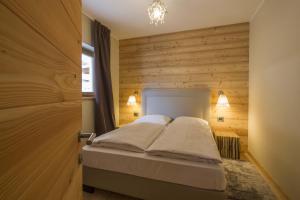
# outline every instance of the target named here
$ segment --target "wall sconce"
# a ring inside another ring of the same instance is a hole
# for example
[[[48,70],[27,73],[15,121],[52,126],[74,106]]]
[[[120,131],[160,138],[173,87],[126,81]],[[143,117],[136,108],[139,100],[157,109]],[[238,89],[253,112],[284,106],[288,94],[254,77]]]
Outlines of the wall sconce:
[[[224,92],[220,90],[218,93],[219,97],[218,95],[217,107],[221,109],[230,107],[228,100],[228,99],[224,93]],[[217,120],[219,122],[224,122],[224,116],[220,115],[218,115]]]
[[[134,106],[138,103],[136,103],[136,97],[134,95],[130,95],[132,96],[129,96],[127,103],[128,106]]]
[[[217,106],[220,107],[230,107],[228,100],[226,96],[223,91],[219,91],[218,93],[219,97],[218,96]]]
[[[127,106],[129,106],[133,107],[133,110],[134,108],[137,104],[136,95],[139,93],[135,92],[134,91],[134,95],[130,95],[127,102]],[[138,117],[139,115],[139,113],[134,111],[133,113],[134,117]]]

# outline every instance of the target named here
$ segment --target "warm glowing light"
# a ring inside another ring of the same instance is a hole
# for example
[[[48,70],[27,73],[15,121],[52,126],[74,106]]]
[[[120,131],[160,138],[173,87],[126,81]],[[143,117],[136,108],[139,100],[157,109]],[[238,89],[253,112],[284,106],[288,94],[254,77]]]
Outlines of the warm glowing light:
[[[156,25],[160,22],[162,24],[164,23],[164,19],[167,12],[166,5],[165,7],[164,3],[160,1],[162,0],[154,0],[152,4],[150,5],[148,9],[148,13],[150,18],[150,24],[154,24]]]
[[[136,104],[136,97],[134,95],[130,95],[132,96],[129,96],[127,103],[128,106],[135,106]]]
[[[227,98],[221,90],[219,93],[218,101],[217,102],[217,106],[220,107],[229,107],[230,106]]]

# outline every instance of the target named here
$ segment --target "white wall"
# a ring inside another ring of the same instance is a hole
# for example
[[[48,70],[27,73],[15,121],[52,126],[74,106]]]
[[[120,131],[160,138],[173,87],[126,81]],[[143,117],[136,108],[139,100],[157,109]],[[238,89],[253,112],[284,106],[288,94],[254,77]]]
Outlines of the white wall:
[[[95,131],[94,118],[94,106],[95,106],[94,102],[94,98],[83,98],[82,103],[82,132],[93,132]]]
[[[300,199],[300,96],[300,0],[267,0],[250,24],[250,72],[249,93],[250,97],[249,102],[249,151],[287,195],[292,199]]]
[[[111,73],[113,93],[115,111],[116,125],[120,124],[119,123],[119,40],[112,35],[111,36],[111,60],[110,58],[111,66]],[[85,132],[94,132],[94,99],[92,98],[83,98],[82,109],[82,131]],[[91,29],[92,21],[90,18],[83,14],[82,15],[82,41],[87,44],[92,45],[91,41],[92,35]]]

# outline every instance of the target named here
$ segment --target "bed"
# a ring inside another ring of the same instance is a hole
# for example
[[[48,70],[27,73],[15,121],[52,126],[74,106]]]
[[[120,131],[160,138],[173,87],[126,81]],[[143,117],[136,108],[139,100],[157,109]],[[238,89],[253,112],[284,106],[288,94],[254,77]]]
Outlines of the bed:
[[[187,199],[191,200],[202,199],[211,199],[213,200],[224,199],[224,192],[226,184],[223,167],[221,163],[208,163],[169,158],[155,156],[145,153],[140,153],[102,147],[85,146],[83,149],[83,183],[86,185],[127,195],[143,199],[155,200],[166,199]],[[205,89],[144,89],[142,96],[143,114],[162,114],[175,118],[181,116],[188,116],[209,119],[209,111],[210,95],[209,90]]]

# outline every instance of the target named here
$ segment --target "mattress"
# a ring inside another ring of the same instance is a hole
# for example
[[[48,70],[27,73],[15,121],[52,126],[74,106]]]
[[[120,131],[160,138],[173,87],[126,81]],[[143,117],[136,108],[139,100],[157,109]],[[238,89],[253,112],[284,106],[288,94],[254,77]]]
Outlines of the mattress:
[[[143,153],[139,153],[107,148],[101,147],[84,146],[82,151],[83,157],[83,165],[88,167],[132,175],[155,180],[179,184],[193,187],[203,189],[221,191],[225,191],[226,183],[224,171],[222,164],[198,162],[153,156]]]

